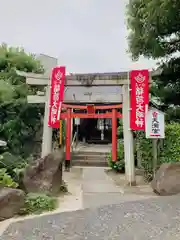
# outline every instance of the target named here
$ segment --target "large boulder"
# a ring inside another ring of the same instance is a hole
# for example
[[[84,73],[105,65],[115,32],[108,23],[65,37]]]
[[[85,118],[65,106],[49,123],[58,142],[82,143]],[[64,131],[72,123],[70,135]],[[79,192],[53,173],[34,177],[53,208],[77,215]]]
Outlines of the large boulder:
[[[25,200],[25,194],[22,190],[10,188],[2,188],[0,191],[0,221],[10,218],[19,213],[21,208],[24,206]]]
[[[55,152],[54,152],[44,157],[34,161],[27,167],[24,173],[24,176],[22,181],[24,186],[24,189],[27,193],[31,192],[36,193],[44,193],[55,194],[59,192],[61,184],[62,184],[62,165],[64,157],[64,155],[63,150]]]
[[[163,196],[174,195],[180,193],[180,163],[164,163],[166,164],[162,164],[155,175],[155,176],[151,184],[152,187],[154,192],[159,195]]]

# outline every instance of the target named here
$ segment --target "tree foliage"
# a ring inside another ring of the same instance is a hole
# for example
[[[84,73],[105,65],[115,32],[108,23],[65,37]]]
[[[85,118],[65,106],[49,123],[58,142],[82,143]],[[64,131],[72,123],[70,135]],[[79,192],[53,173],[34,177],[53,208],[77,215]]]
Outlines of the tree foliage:
[[[180,19],[180,0],[130,0],[128,6],[127,10],[128,20],[128,26],[130,30],[129,41],[130,50],[134,59],[142,55],[148,57],[156,58],[163,57],[169,57],[169,55],[175,53],[180,50],[180,29],[179,25]]]
[[[34,90],[27,86],[25,82],[25,78],[17,75],[15,69],[27,72],[33,72],[40,73],[44,71],[38,60],[33,55],[25,53],[24,49],[18,48],[13,48],[3,44],[0,47],[0,136],[1,140],[4,140],[8,143],[6,151],[10,152],[10,153],[24,157],[28,157],[35,145],[34,141],[38,132],[41,127],[41,122],[43,111],[43,107],[31,104],[27,104],[26,99],[28,93],[32,93]]]
[[[137,59],[142,56],[159,60],[159,66],[162,70],[161,76],[155,79],[155,84],[152,89],[152,93],[160,99],[166,109],[172,106],[171,105],[179,107],[180,103],[180,59],[179,55],[180,47],[180,0],[130,0],[127,6],[127,22],[129,30],[129,50],[131,54],[133,59]],[[174,109],[171,108],[172,113]]]

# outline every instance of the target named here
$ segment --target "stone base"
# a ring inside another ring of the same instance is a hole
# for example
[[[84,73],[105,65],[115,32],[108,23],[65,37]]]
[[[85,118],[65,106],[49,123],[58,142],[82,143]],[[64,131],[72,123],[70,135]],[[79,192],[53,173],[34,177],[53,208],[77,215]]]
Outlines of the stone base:
[[[136,181],[132,181],[134,182],[129,182],[128,181],[127,186],[136,186],[136,184],[137,186]]]
[[[65,171],[68,172],[70,171],[71,163],[71,161],[69,160],[65,160]]]

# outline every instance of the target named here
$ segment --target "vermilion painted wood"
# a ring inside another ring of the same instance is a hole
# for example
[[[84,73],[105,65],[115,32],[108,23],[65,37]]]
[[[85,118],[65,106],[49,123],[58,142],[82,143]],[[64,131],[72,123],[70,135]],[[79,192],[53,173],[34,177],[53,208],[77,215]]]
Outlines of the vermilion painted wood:
[[[112,112],[108,112],[106,113],[98,113],[94,114],[80,113],[71,113],[70,119],[71,118],[79,118],[83,119],[82,118],[86,119],[89,118],[101,118],[99,119],[106,118],[112,118]],[[67,119],[68,117],[67,113],[61,113],[61,119]],[[118,118],[122,118],[122,114],[121,113],[117,113],[116,115],[116,119]]]
[[[110,105],[98,106],[94,106],[95,110],[107,110],[114,109],[118,109],[122,108],[122,104],[118,104],[114,105]],[[63,102],[62,107],[62,108],[67,109],[69,108],[74,109],[78,109],[83,110],[81,109],[87,110],[87,105],[78,105],[64,104]]]
[[[71,155],[70,157],[71,148],[70,150],[71,146],[71,111],[73,110],[69,109],[67,110],[66,119],[66,159],[64,160],[69,161],[70,161]]]
[[[122,118],[122,114],[116,111],[121,108],[122,108],[122,104],[113,105],[105,106],[94,106],[95,110],[111,110],[110,112],[100,113],[87,113],[89,112],[83,113],[73,113],[72,111],[73,109],[88,110],[88,106],[84,105],[85,106],[77,105],[63,104],[62,108],[67,110],[65,111],[67,112],[62,112],[61,115],[61,119],[65,119],[66,121],[66,161],[70,161],[71,156],[71,119],[74,118],[111,118],[112,120],[112,159],[113,161],[117,161],[117,118]]]
[[[112,109],[112,161],[115,161],[113,162],[117,161],[117,111],[116,109]]]

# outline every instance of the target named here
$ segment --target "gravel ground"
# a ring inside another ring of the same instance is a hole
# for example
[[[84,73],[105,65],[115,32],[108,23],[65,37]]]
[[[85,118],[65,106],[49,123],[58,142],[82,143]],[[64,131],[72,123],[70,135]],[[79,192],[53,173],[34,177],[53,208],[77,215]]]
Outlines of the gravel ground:
[[[127,202],[119,204],[108,205],[103,207],[82,210],[39,217],[34,219],[14,223],[10,225],[1,238],[3,240],[72,240],[121,240],[147,240],[151,239],[156,240],[174,240],[180,239],[180,196],[167,197],[163,197],[133,202]]]

